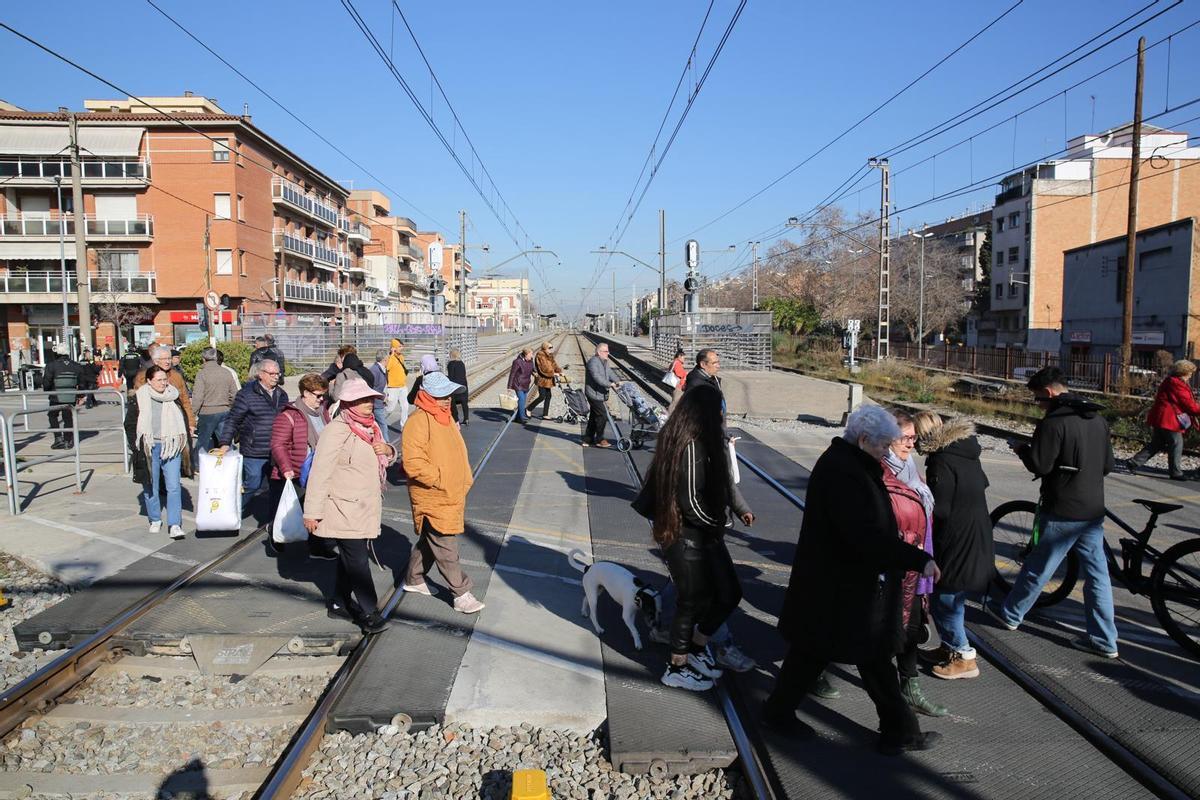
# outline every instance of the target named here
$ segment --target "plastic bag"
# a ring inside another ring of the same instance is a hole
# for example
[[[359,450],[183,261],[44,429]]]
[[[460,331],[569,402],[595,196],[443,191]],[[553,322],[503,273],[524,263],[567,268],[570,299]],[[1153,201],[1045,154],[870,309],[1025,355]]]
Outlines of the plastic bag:
[[[665,373],[661,379],[661,382],[672,388],[677,388],[679,384],[679,379],[672,368]]]
[[[303,523],[303,511],[293,481],[287,480],[272,524],[272,539],[275,543],[280,544],[303,541],[307,541],[308,533]]]
[[[735,443],[740,437],[731,437],[727,440],[728,444],[728,450],[730,469],[731,482],[735,484],[740,484],[740,471],[739,464],[736,452]]]
[[[241,498],[242,456],[236,449],[222,454],[204,451],[199,454],[199,472],[196,507],[196,527],[198,531],[235,531],[241,529]]]
[[[518,404],[516,394],[511,390],[509,390],[499,395],[499,403],[502,410],[511,411],[517,410]]]

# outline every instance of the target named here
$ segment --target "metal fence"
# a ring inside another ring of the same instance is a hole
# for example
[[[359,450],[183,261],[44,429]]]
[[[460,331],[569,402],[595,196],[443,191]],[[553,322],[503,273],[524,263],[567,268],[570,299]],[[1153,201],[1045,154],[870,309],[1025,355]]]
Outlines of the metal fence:
[[[653,318],[651,325],[655,354],[665,363],[671,363],[677,348],[682,347],[689,361],[700,349],[711,348],[720,354],[722,370],[763,371],[772,369],[772,312],[731,312],[699,311],[701,312],[671,314]]]
[[[354,345],[365,363],[370,364],[377,349],[389,349],[392,338],[405,342],[407,359],[431,352],[444,364],[451,348],[459,351],[465,363],[472,364],[478,356],[478,327],[475,319],[467,316],[421,312],[371,312],[365,320],[342,325],[324,323],[318,316],[303,314],[267,314],[246,316],[240,329],[241,340],[250,342],[258,335],[270,334],[288,363],[303,369],[324,369],[334,358],[339,347],[346,344]]]

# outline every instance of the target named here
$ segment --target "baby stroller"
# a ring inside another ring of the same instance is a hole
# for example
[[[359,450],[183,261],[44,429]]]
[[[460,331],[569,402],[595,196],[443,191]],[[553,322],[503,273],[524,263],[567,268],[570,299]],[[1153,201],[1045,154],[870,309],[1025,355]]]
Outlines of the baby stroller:
[[[588,417],[590,407],[582,389],[571,387],[569,379],[565,376],[560,376],[558,380],[563,393],[567,408],[566,413],[556,418],[556,422],[573,424],[585,421]]]
[[[624,382],[616,390],[616,395],[630,409],[630,424],[629,435],[618,440],[617,449],[622,452],[641,447],[646,438],[656,436],[665,421],[665,413],[653,406],[632,382]]]

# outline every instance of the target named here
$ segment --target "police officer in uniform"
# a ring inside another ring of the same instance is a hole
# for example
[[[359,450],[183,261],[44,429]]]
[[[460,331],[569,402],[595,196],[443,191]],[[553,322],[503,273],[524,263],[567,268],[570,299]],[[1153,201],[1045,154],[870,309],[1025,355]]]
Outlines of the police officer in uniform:
[[[71,360],[69,354],[69,345],[61,343],[54,347],[56,358],[45,369],[43,377],[43,390],[50,392],[49,401],[51,406],[64,404],[74,406],[78,396],[73,392],[79,389],[83,381],[83,366]],[[74,437],[69,431],[73,423],[72,408],[62,409],[53,409],[48,412],[49,427],[58,431],[60,418],[62,422],[61,428],[68,432],[55,434],[51,449],[68,449],[74,447]],[[64,394],[55,394],[55,391],[69,392]]]

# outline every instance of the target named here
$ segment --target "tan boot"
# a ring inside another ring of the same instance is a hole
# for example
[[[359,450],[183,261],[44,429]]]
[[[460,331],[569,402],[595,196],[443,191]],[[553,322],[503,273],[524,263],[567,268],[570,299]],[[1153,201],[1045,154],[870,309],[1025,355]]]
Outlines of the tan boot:
[[[975,678],[980,675],[976,658],[965,659],[962,654],[956,651],[951,651],[949,659],[944,663],[932,667],[932,674],[936,677],[949,680],[967,678]]]

